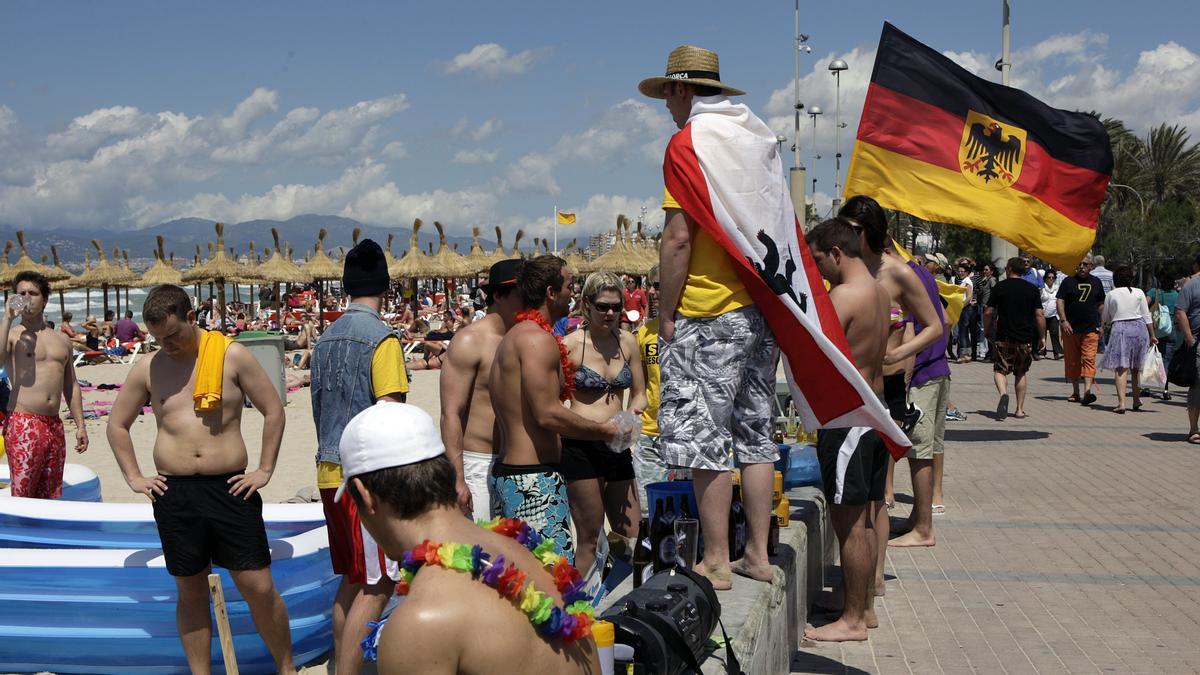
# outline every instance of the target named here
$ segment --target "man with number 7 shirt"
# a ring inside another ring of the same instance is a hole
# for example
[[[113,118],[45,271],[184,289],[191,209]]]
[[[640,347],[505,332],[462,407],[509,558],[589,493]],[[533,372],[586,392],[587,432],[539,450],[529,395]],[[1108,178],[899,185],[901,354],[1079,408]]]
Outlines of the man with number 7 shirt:
[[[1101,327],[1101,311],[1104,301],[1104,290],[1101,280],[1091,274],[1092,258],[1089,253],[1077,266],[1075,274],[1064,279],[1060,286],[1056,298],[1065,355],[1065,378],[1072,384],[1073,394],[1066,400],[1088,406],[1096,400],[1096,395],[1092,392],[1096,370],[1096,356]],[[1082,396],[1079,388],[1081,378],[1084,384]]]

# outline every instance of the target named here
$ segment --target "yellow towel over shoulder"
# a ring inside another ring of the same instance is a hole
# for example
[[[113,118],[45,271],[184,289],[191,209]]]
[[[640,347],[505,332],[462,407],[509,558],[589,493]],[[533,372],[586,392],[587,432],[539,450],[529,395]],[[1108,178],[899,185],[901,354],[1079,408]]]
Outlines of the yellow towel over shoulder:
[[[233,340],[217,331],[206,331],[202,333],[197,360],[195,382],[193,394],[195,412],[208,412],[219,409],[222,398],[223,368],[226,350]]]

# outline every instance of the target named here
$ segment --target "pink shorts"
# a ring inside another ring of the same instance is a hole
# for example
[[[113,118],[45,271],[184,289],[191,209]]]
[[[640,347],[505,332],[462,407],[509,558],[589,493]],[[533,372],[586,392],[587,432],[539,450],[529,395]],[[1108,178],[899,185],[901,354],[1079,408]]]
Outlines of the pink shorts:
[[[60,417],[13,411],[9,414],[4,424],[5,446],[10,473],[12,497],[57,498],[61,496],[65,459],[65,434]]]

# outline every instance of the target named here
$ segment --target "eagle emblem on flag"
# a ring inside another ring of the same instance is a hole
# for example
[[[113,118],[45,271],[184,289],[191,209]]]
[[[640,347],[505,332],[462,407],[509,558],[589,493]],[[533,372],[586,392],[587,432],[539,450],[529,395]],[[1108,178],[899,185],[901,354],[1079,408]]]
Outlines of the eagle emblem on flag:
[[[989,191],[1003,190],[1018,181],[1025,158],[1027,134],[1025,130],[974,111],[969,111],[965,123],[958,155],[961,174],[974,186]]]

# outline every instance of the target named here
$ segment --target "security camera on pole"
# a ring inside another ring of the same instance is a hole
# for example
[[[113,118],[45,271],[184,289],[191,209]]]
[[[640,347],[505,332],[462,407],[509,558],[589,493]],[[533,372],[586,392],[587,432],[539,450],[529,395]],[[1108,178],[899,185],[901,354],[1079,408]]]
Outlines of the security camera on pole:
[[[799,14],[799,0],[795,1],[795,38],[796,42],[795,59],[795,72],[794,85],[795,89],[794,112],[794,135],[792,148],[793,152],[794,163],[789,172],[789,188],[795,212],[802,227],[806,226],[805,211],[806,170],[801,162],[800,145],[799,141],[801,112],[804,106],[800,99],[800,53],[811,53],[811,47],[807,46],[808,35],[800,33]],[[780,148],[787,138],[780,136]]]

